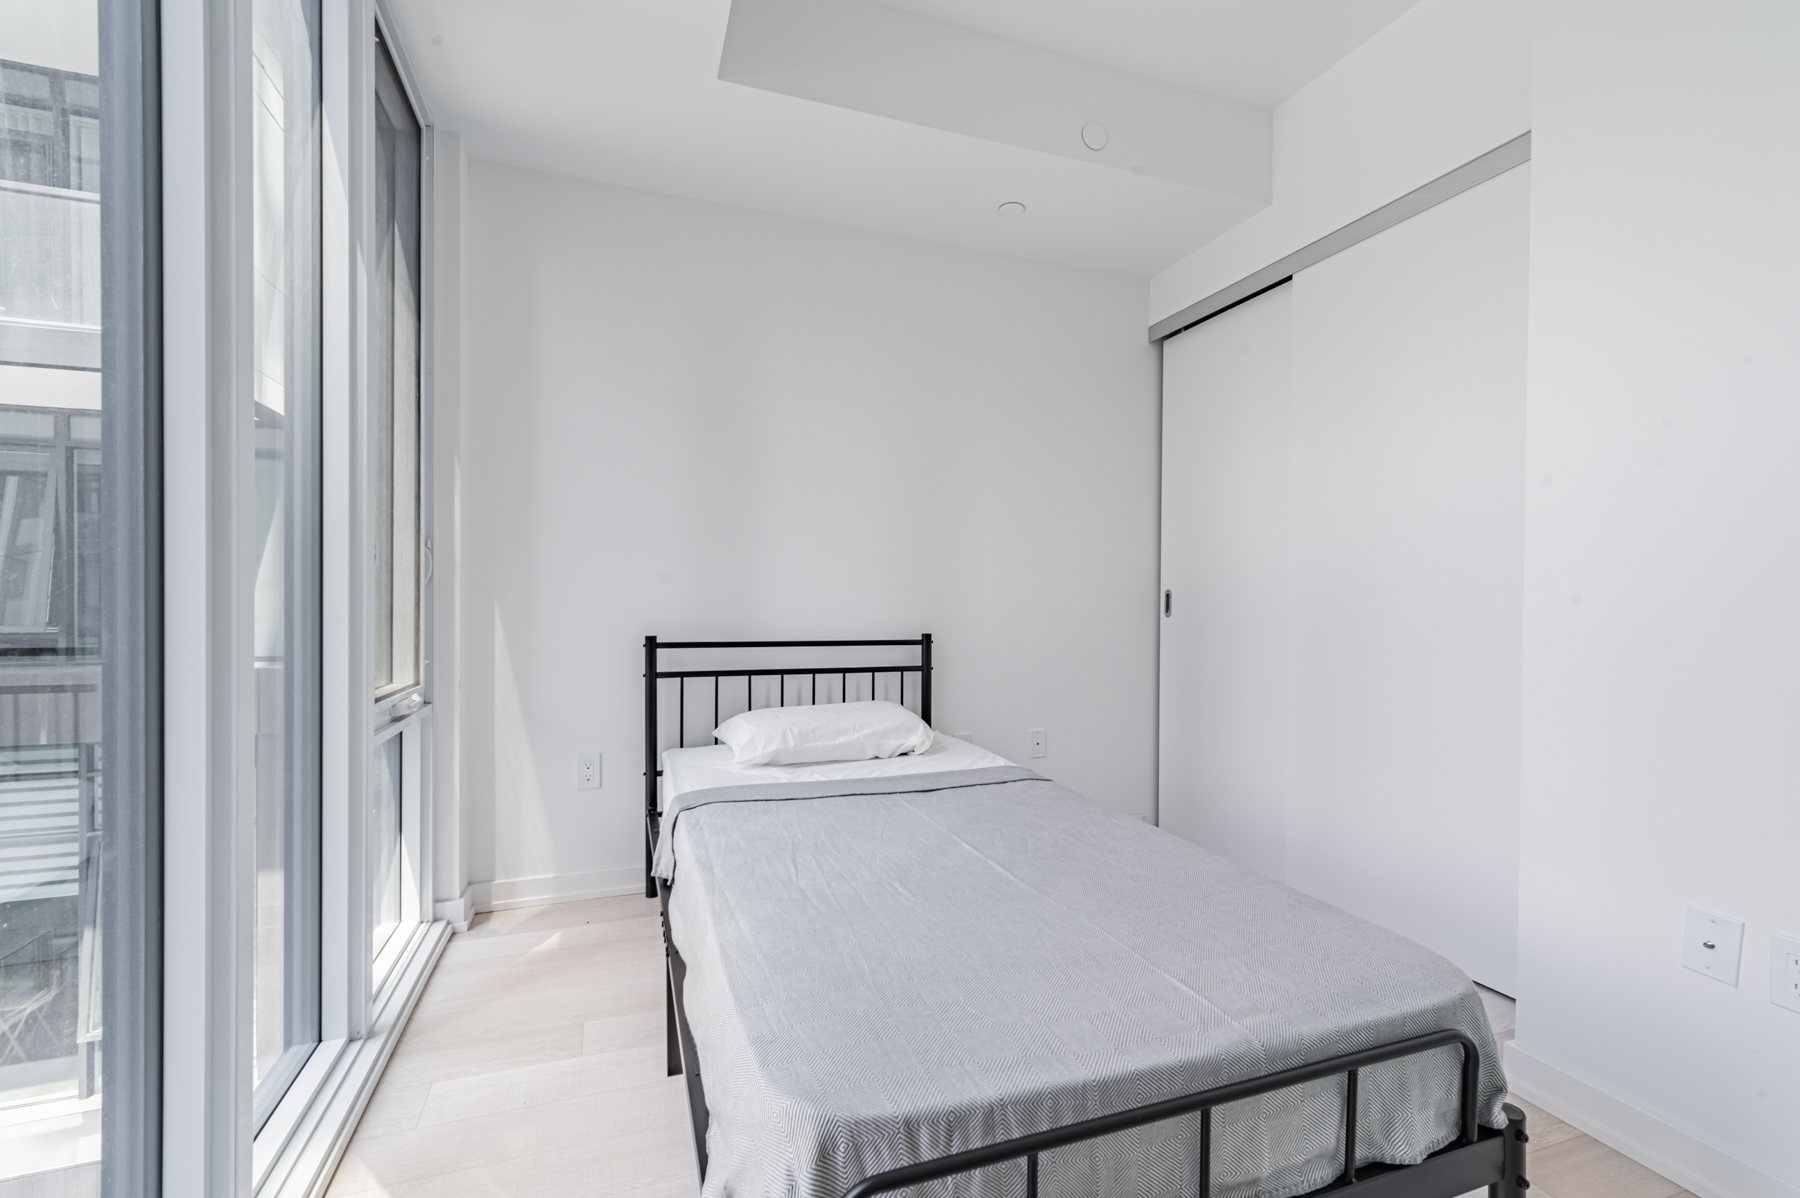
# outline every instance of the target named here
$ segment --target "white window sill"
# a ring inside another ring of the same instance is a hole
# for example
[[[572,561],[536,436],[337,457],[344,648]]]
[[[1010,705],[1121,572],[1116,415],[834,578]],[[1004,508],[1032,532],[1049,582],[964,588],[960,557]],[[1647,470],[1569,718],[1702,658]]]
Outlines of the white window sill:
[[[451,933],[448,922],[441,920],[416,926],[394,968],[389,982],[378,995],[369,1032],[362,1040],[321,1043],[280,1106],[273,1112],[253,1148],[254,1191],[258,1198],[317,1198],[323,1194],[425,984]]]

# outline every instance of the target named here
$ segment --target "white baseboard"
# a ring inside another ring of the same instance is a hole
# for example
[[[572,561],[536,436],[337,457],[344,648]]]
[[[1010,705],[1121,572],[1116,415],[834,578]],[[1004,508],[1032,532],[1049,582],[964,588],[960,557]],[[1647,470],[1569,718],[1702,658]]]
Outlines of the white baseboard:
[[[464,897],[473,903],[473,912],[484,912],[643,893],[644,875],[638,867],[589,872],[470,883]]]
[[[465,886],[460,896],[453,900],[434,902],[433,918],[448,921],[452,931],[459,933],[468,931],[473,916],[477,913],[470,887]]]
[[[1548,1062],[1514,1039],[1505,1045],[1505,1071],[1511,1089],[1528,1101],[1703,1198],[1800,1198],[1800,1188],[1755,1164],[1736,1157],[1722,1147],[1650,1113]]]

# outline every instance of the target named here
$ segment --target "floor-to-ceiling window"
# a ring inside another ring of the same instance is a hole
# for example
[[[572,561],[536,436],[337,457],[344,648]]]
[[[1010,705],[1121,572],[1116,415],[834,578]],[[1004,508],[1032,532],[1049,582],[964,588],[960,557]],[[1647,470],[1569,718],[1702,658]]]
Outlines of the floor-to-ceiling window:
[[[384,1062],[398,1023],[447,933],[429,923],[427,794],[429,571],[421,502],[430,485],[420,435],[427,422],[424,295],[426,131],[399,52],[367,0],[251,0],[253,76],[245,105],[252,117],[253,319],[249,346],[254,384],[238,414],[253,435],[235,443],[255,461],[235,482],[249,552],[236,594],[252,618],[236,711],[244,743],[254,739],[253,807],[255,948],[250,1073],[255,1085],[251,1185],[265,1198],[311,1195],[356,1109],[356,1088]],[[244,330],[221,319],[221,334],[242,339]]]
[[[385,39],[377,35],[375,101],[376,154],[370,336],[374,365],[369,437],[374,478],[369,511],[374,565],[372,626],[374,700],[392,714],[422,682],[420,497],[422,233],[421,129]],[[401,939],[395,933],[420,919],[412,862],[408,859],[406,816],[419,781],[407,767],[421,756],[407,739],[424,735],[420,729],[389,727],[378,733],[371,769],[369,846],[373,954],[382,963]]]
[[[321,537],[320,307],[320,26],[317,0],[254,0],[251,51],[253,372],[250,393],[243,397],[250,424],[254,521],[243,586],[251,609],[250,682],[254,769],[255,919],[252,1077],[256,1126],[260,1127],[287,1090],[319,1039],[319,920]]]
[[[423,498],[425,130],[387,44],[366,71],[378,17],[367,0],[257,0],[213,15],[195,0],[0,0],[0,1190],[86,1197],[202,1193],[250,1157],[250,1188],[266,1195],[309,1194],[447,932],[427,925],[429,589]],[[379,171],[324,171],[326,149],[371,149]]]
[[[155,1021],[142,964],[154,951],[142,929],[154,926],[155,895],[146,885],[144,832],[156,822],[144,784],[142,744],[119,719],[103,743],[102,710],[147,710],[156,676],[144,663],[155,625],[143,618],[142,587],[154,573],[143,532],[102,514],[154,506],[154,480],[102,447],[109,420],[101,389],[126,398],[131,437],[111,444],[141,446],[155,395],[145,391],[140,351],[152,329],[140,296],[111,286],[117,278],[154,279],[145,263],[141,204],[103,207],[101,14],[93,0],[40,0],[6,7],[0,19],[0,1192],[90,1195],[100,1191],[107,1079],[124,1067],[136,1080],[120,1090],[125,1108],[155,1088],[141,1053]],[[144,118],[141,79],[108,77],[106,111],[121,127]],[[141,28],[120,8],[112,62],[130,56]],[[142,1018],[109,1028],[102,1002],[109,986],[114,1010],[129,997]],[[126,188],[142,190],[149,157],[140,151],[119,168]],[[140,915],[133,937],[120,937],[109,911]],[[127,766],[105,783],[109,747],[120,750]],[[130,377],[103,378],[102,365],[131,359]],[[117,221],[127,215],[141,223],[122,236]],[[110,240],[112,263],[103,269],[102,238]],[[140,618],[117,619],[122,606]]]
[[[0,1179],[72,1167],[97,1168],[99,1116],[98,904],[101,883],[100,647],[97,572],[101,413],[100,308],[99,82],[93,8],[47,0],[34,21],[0,23],[0,1111],[10,1111],[25,1134],[8,1136],[0,1153]]]
[[[447,933],[427,920],[430,563],[422,497],[429,494],[426,276],[428,132],[404,65],[370,0],[253,0],[215,12],[200,0],[159,0],[162,123],[139,139],[163,139],[162,291],[170,311],[161,333],[164,573],[144,594],[160,597],[168,717],[158,725],[164,795],[162,1094],[170,1099],[141,1176],[167,1193],[256,1193],[268,1198],[316,1194]],[[58,426],[35,426],[33,443],[80,464],[85,426],[68,413]],[[0,538],[4,538],[7,460],[0,456]],[[23,477],[19,494],[33,503],[43,487]],[[0,622],[10,594],[0,555]],[[53,500],[64,505],[80,489],[71,481]]]

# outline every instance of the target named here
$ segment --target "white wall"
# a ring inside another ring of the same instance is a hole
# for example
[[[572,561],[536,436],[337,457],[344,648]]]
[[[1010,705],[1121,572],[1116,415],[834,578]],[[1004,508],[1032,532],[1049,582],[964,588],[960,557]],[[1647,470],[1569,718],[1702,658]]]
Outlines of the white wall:
[[[1086,794],[1136,814],[1154,811],[1158,355],[1144,340],[1144,283],[474,162],[470,165],[466,416],[461,488],[464,534],[463,779],[471,873],[486,904],[641,886],[641,647],[644,634],[696,638],[937,635],[936,723],[1024,761],[1029,728],[1048,728],[1049,757],[1030,764]],[[602,790],[574,791],[574,757],[585,750],[604,753]]]
[[[1530,129],[1530,10],[1528,0],[1424,0],[1276,109],[1274,121],[1274,203],[1157,275],[1151,282],[1149,316],[1151,323],[1199,300]]]
[[[1769,933],[1800,934],[1800,522],[1800,219],[1800,7],[1783,0],[1545,0],[1536,7],[1526,575],[1520,1004],[1508,1071],[1516,1087],[1704,1195],[1789,1197],[1800,1192],[1800,1016],[1768,1002]],[[1690,902],[1748,921],[1741,983],[1734,989],[1679,966],[1683,911]]]
[[[433,836],[432,882],[435,916],[466,925],[470,913],[460,904],[468,877],[460,769],[461,614],[460,489],[466,331],[463,316],[467,163],[459,134],[432,130],[432,330],[430,390],[432,451],[427,462],[432,473],[431,508],[424,523],[432,565],[432,641],[427,655],[431,671]]]

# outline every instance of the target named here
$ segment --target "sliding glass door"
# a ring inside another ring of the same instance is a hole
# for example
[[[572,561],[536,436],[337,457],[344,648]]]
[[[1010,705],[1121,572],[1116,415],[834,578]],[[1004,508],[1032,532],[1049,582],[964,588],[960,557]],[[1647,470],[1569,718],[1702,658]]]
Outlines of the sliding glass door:
[[[253,385],[245,400],[252,432],[250,486],[255,498],[252,544],[241,583],[251,607],[250,722],[254,739],[255,919],[252,1080],[258,1129],[277,1105],[319,1040],[319,908],[321,555],[319,14],[316,0],[254,0],[252,25]]]

